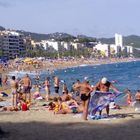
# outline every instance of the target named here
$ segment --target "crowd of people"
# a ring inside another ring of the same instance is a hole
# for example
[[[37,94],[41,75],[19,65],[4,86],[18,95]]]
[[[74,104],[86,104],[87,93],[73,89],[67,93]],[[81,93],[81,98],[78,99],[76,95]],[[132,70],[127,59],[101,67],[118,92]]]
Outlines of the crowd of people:
[[[20,110],[24,111],[29,110],[30,106],[32,106],[32,101],[35,100],[44,100],[49,110],[53,110],[54,114],[78,113],[83,113],[83,120],[87,120],[89,106],[90,96],[91,98],[91,93],[95,91],[99,91],[103,93],[103,94],[110,91],[111,88],[114,92],[119,93],[119,90],[114,86],[112,82],[109,82],[107,78],[105,77],[104,77],[97,83],[94,86],[90,84],[86,76],[83,81],[81,81],[77,80],[77,81],[73,83],[71,90],[68,90],[68,88],[65,81],[63,81],[62,88],[61,92],[60,89],[60,82],[61,82],[58,76],[53,76],[53,81],[54,93],[51,92],[51,86],[50,77],[46,77],[46,79],[43,84],[43,88],[45,89],[45,96],[41,96],[44,94],[41,94],[40,89],[41,87],[38,85],[33,85],[32,81],[29,75],[27,73],[22,79],[18,80],[17,80],[15,76],[12,76],[10,80],[10,86],[12,98],[12,106],[4,108],[4,110]],[[128,88],[125,93],[126,93],[127,97],[127,102],[129,106],[132,102],[132,94],[131,92]],[[136,101],[140,103],[140,91],[137,91],[136,96]],[[106,114],[109,115],[109,111],[110,109],[109,105],[110,104],[106,105]],[[31,88],[34,88],[34,90],[31,94]],[[100,111],[98,115],[102,115],[102,111]],[[39,80],[39,77],[36,77],[36,80]]]

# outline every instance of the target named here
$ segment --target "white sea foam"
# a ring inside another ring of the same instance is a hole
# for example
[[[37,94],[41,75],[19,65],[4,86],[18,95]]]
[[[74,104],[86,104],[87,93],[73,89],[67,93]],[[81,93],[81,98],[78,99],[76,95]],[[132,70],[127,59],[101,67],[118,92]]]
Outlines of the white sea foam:
[[[83,67],[89,66],[87,64],[83,64],[78,66]]]
[[[14,72],[9,72],[9,74],[7,75],[12,76],[21,77],[25,75],[25,74],[29,74],[30,76],[34,76],[38,74],[34,71],[30,72],[31,71],[12,71]]]

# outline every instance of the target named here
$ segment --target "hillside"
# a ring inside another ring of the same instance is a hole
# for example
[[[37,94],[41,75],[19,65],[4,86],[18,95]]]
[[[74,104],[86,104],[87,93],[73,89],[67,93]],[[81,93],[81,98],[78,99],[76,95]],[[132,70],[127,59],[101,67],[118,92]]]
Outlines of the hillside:
[[[5,29],[5,28],[1,26],[0,27],[0,31],[6,30]]]
[[[58,33],[58,32],[50,34],[42,34],[29,32],[18,30],[16,31],[25,35],[30,35],[31,36],[33,40],[38,41],[49,39],[62,40],[62,41],[64,40],[68,41],[66,40],[71,39],[75,38],[75,37],[69,34],[65,33]]]
[[[99,41],[103,43],[112,44],[114,44],[115,40],[114,38],[100,38],[96,39],[95,37],[90,37],[83,35],[79,35],[76,37],[72,35],[65,33],[59,33],[59,32],[48,34],[33,33],[31,32],[19,30],[16,30],[16,31],[25,35],[30,35],[33,40],[38,41],[49,39],[54,39],[60,41],[73,41],[71,40],[78,38],[76,39],[80,39],[81,42],[86,41]],[[133,46],[137,48],[140,48],[140,36],[135,35],[131,35],[129,36],[123,37],[123,44],[125,45],[129,45]],[[0,27],[0,31],[6,30],[5,29],[5,28],[1,26]]]

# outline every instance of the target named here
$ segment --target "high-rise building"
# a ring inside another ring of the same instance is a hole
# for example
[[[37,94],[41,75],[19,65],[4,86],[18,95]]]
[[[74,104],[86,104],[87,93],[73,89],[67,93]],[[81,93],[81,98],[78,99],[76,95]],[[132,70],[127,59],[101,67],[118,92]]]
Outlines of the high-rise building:
[[[18,57],[25,56],[26,52],[26,47],[25,43],[26,43],[24,39],[24,35],[18,33],[13,31],[2,31],[0,35],[1,45],[0,47],[2,52],[2,56],[5,58],[12,59]]]
[[[115,45],[118,46],[122,47],[123,45],[123,39],[122,35],[118,34],[115,34]]]

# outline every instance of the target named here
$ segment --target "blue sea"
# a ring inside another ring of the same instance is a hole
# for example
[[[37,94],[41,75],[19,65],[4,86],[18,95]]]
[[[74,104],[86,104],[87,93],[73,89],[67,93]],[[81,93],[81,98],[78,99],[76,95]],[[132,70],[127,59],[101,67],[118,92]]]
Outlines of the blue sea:
[[[140,89],[140,61],[133,61],[131,62],[117,63],[111,64],[93,65],[87,66],[89,65],[83,65],[76,67],[64,69],[56,70],[52,73],[51,74],[47,71],[42,71],[40,74],[40,82],[43,82],[47,76],[50,76],[51,78],[55,75],[59,77],[61,81],[61,85],[63,84],[64,80],[69,89],[70,90],[73,83],[74,82],[78,79],[81,81],[83,81],[86,76],[90,82],[91,85],[95,85],[102,77],[108,77],[106,78],[110,81],[115,81],[115,83],[114,85],[122,92],[127,88],[128,88],[133,92],[131,93],[135,94],[136,90]],[[53,88],[53,80],[51,80],[52,86]],[[31,77],[33,78],[34,77],[31,73]],[[54,92],[52,87],[51,91]],[[61,91],[61,87],[63,86],[59,86]],[[121,102],[123,102],[122,100]]]
[[[56,75],[61,78],[60,79],[65,81],[69,88],[72,84],[72,83],[78,79],[81,81],[83,81],[86,76],[92,85],[94,85],[103,77],[107,77],[108,80],[114,82],[115,80],[115,86],[121,91],[125,90],[124,89],[128,88],[134,92],[139,89],[140,89],[140,61],[134,61],[132,62],[119,63],[111,64],[96,65],[88,66],[84,65],[77,67],[64,69],[62,70],[56,70],[53,75]]]

